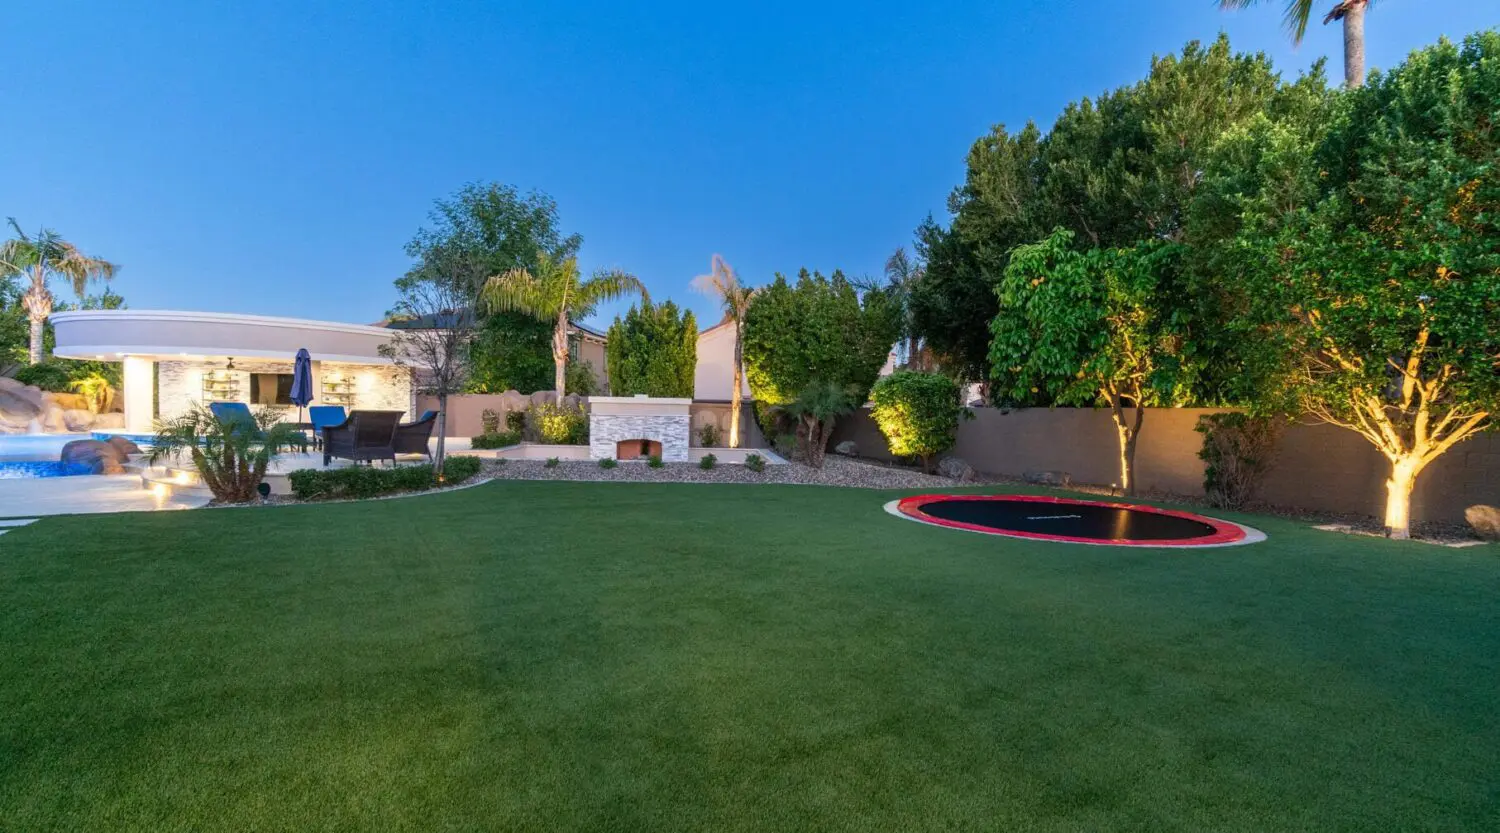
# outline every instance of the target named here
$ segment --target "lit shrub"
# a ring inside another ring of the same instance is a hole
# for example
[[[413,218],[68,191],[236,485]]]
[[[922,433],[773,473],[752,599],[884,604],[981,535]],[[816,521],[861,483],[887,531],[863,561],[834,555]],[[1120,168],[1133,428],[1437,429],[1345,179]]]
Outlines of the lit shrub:
[[[886,439],[891,453],[899,457],[914,457],[920,460],[925,471],[931,471],[937,456],[952,448],[955,442],[959,418],[972,415],[959,404],[959,389],[953,380],[943,374],[908,371],[897,371],[877,382],[871,392],[872,417]]]
[[[528,431],[539,442],[547,444],[558,444],[581,445],[588,443],[588,418],[581,406],[558,405],[554,403],[539,403],[531,406],[527,412]]]

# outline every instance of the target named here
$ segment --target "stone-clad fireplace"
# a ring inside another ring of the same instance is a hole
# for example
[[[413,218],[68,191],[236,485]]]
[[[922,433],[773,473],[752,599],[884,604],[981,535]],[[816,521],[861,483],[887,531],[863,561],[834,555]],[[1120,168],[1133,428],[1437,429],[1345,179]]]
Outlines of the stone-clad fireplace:
[[[691,398],[615,397],[589,397],[590,454],[593,459],[613,458],[623,460],[642,458],[657,454],[666,462],[685,462],[689,460]]]

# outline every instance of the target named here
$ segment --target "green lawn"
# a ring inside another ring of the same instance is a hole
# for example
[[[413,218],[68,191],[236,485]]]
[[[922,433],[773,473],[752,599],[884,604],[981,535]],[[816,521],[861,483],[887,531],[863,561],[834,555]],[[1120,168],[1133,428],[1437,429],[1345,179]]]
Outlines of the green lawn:
[[[1057,830],[1500,830],[1500,554],[1495,547],[1458,550],[1317,532],[1283,520],[1249,517],[1271,540],[1248,547],[1180,552],[1031,543],[923,526],[883,514],[887,493],[802,487],[502,482],[450,494],[360,504],[46,519],[0,538],[0,828],[20,830]]]

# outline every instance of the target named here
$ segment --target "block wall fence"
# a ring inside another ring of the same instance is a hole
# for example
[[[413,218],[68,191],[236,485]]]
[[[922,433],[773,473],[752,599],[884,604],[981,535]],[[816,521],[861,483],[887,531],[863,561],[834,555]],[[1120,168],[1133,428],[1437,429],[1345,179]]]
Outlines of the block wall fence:
[[[1118,481],[1118,445],[1114,425],[1107,410],[1063,408],[1049,409],[974,408],[975,419],[961,423],[954,454],[982,473],[1017,477],[1028,471],[1049,470],[1068,471],[1076,483],[1107,486]],[[1330,512],[1380,516],[1383,511],[1387,462],[1369,443],[1355,433],[1330,425],[1289,425],[1279,444],[1276,462],[1261,489],[1260,499],[1274,505]],[[1413,520],[1462,523],[1465,507],[1479,503],[1500,505],[1500,434],[1483,434],[1457,446],[1422,472],[1413,495]],[[1203,438],[1193,430],[1199,417],[1216,409],[1149,408],[1137,449],[1136,471],[1140,488],[1201,497],[1205,464],[1197,457]],[[890,460],[885,440],[865,409],[835,425],[832,443],[854,440],[862,456]]]

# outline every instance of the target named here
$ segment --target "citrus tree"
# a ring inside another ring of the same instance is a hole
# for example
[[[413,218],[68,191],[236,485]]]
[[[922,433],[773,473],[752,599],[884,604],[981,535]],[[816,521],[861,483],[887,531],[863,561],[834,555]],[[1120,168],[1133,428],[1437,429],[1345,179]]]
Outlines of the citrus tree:
[[[1457,444],[1493,426],[1500,401],[1500,136],[1495,129],[1496,101],[1500,99],[1500,32],[1472,35],[1461,47],[1446,41],[1413,54],[1404,64],[1343,96],[1325,133],[1306,144],[1271,124],[1241,142],[1261,150],[1253,161],[1267,182],[1239,205],[1246,222],[1236,239],[1247,301],[1240,341],[1279,370],[1262,394],[1263,403],[1285,402],[1319,420],[1359,433],[1389,461],[1384,521],[1391,537],[1409,536],[1411,492],[1422,470]]]

